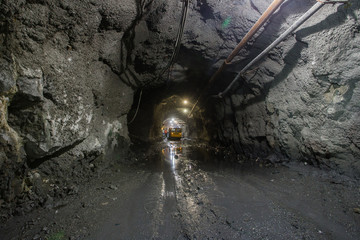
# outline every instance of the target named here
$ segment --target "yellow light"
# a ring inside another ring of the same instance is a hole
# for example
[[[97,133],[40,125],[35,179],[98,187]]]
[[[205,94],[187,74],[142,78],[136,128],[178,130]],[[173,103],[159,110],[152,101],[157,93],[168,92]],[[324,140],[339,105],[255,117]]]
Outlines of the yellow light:
[[[186,113],[188,112],[188,109],[183,109],[183,112]]]
[[[189,101],[185,100],[183,102],[185,105],[189,103],[187,102]]]

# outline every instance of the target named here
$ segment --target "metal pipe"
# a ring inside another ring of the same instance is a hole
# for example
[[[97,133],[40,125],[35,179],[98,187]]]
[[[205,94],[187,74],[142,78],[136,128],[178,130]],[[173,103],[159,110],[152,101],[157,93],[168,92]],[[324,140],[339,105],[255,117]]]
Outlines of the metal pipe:
[[[230,64],[233,59],[246,44],[254,35],[265,23],[269,18],[279,7],[285,0],[274,0],[264,12],[257,21],[243,38],[230,54],[224,61],[222,64],[212,76],[209,81],[207,85],[209,89],[209,87],[214,81],[221,72],[222,72],[226,65]],[[190,116],[201,98],[205,92],[206,92],[207,88],[204,88],[193,107],[188,116]]]
[[[223,97],[240,78],[250,67],[264,56],[277,45],[282,41],[291,33],[294,31],[323,6],[329,0],[325,0],[322,2],[318,2],[311,8],[301,17],[282,34],[271,44],[262,52],[248,64],[242,69],[224,91],[219,93],[217,97]]]
[[[274,0],[265,11],[249,31],[243,38],[226,59],[211,78],[209,82],[209,84],[213,82],[216,78],[222,71],[224,69],[225,65],[230,64],[230,63],[233,59],[246,44],[253,36],[264,24],[269,18],[273,12],[278,9],[278,7],[286,0]]]
[[[178,30],[173,52],[169,62],[168,63],[161,71],[158,76],[154,79],[144,84],[144,86],[148,85],[152,82],[161,78],[166,71],[170,68],[178,54],[180,49],[181,41],[183,35],[184,27],[185,26],[188,9],[189,4],[189,0],[184,0],[183,2],[181,19],[180,20],[179,28]]]
[[[278,9],[278,7],[286,0],[274,0],[269,6],[258,20],[244,37],[241,41],[227,58],[226,61],[227,64],[231,62],[233,59],[238,53],[258,30],[268,19],[274,11]]]

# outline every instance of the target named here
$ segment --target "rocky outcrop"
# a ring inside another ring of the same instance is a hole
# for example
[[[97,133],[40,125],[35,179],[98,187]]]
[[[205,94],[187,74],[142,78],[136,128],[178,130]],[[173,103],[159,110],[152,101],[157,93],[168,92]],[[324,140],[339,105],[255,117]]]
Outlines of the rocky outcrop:
[[[25,172],[24,161],[24,152],[22,148],[22,141],[17,132],[8,125],[7,120],[7,107],[8,101],[5,97],[1,97],[0,102],[0,151],[1,149],[0,158],[0,166],[1,182],[0,186],[1,190],[1,199],[3,200],[10,201],[20,194],[21,194],[24,186],[22,176]]]
[[[127,114],[132,105],[133,89],[120,79],[121,71],[120,65],[122,40],[125,33],[137,19],[138,6],[135,1],[124,1],[120,4],[115,1],[82,1],[80,5],[75,1],[20,1],[4,1],[1,5],[0,50],[1,54],[0,63],[1,123],[1,186],[1,198],[11,195],[7,200],[11,200],[15,187],[20,195],[26,188],[27,169],[43,168],[46,173],[38,175],[44,177],[48,174],[66,178],[76,171],[82,172],[77,166],[82,165],[86,169],[97,156],[104,156],[116,146],[121,145],[126,153],[129,142],[127,126]],[[13,186],[17,182],[22,183],[20,187]]]

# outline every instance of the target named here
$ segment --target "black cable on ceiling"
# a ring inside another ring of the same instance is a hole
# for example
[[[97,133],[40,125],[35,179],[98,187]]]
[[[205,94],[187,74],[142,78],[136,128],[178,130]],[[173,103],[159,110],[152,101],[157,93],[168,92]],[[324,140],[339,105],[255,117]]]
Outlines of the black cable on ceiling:
[[[143,85],[146,86],[155,81],[160,79],[167,70],[173,65],[176,58],[180,50],[181,40],[183,35],[184,27],[186,22],[186,18],[188,10],[189,0],[183,0],[182,12],[176,39],[173,52],[169,62],[168,63],[161,71],[156,78]]]

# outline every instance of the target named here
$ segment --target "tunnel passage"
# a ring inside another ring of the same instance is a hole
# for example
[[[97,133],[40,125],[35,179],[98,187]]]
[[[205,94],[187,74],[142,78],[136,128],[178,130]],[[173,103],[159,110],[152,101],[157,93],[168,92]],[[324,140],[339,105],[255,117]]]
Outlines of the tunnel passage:
[[[129,114],[129,120],[133,117],[136,112],[137,107],[138,109],[137,114],[133,122],[129,124],[129,132],[130,138],[134,141],[153,141],[160,140],[162,136],[162,128],[165,123],[167,128],[177,126],[183,128],[183,133],[186,138],[209,141],[212,128],[209,127],[209,119],[207,119],[203,109],[197,107],[196,112],[190,116],[188,116],[195,100],[190,94],[182,96],[178,95],[169,95],[168,92],[161,89],[156,90],[148,90],[143,93],[139,108],[138,106],[139,94],[135,95],[134,103],[132,109]]]
[[[87,177],[111,164],[109,158],[101,158],[105,152],[117,147],[116,160],[127,159],[128,145],[138,141],[155,142],[161,139],[161,126],[168,119],[179,119],[185,123],[185,137],[214,142],[248,155],[253,160],[265,158],[273,162],[281,161],[277,154],[287,161],[315,165],[360,179],[360,105],[359,65],[360,26],[359,22],[360,0],[346,3],[327,4],[254,65],[244,73],[243,69],[298,19],[314,5],[325,4],[325,0],[286,1],[265,23],[234,59],[231,65],[224,61],[227,56],[269,5],[271,0],[221,1],[217,0],[187,1],[150,0],[144,1],[122,0],[120,5],[117,1],[78,1],[62,0],[55,1],[47,0],[17,1],[6,0],[0,4],[0,118],[0,203],[9,212],[16,207],[17,199],[28,198],[37,206],[42,205],[48,194],[46,190],[49,186],[51,196],[59,196],[58,189],[49,185],[60,183],[62,193],[68,193],[72,183],[78,184]],[[194,104],[211,76],[223,62],[226,68],[213,84],[207,95],[188,118],[185,113],[184,99]],[[181,21],[181,7],[184,2],[190,2],[188,15],[181,40],[177,41],[177,27]],[[222,98],[213,99],[211,95],[217,95],[227,87],[240,72],[241,77]],[[177,58],[172,58],[174,44],[179,52]],[[37,191],[35,197],[27,190],[34,186]],[[28,207],[20,206],[21,212]],[[159,77],[164,68],[164,75]]]

